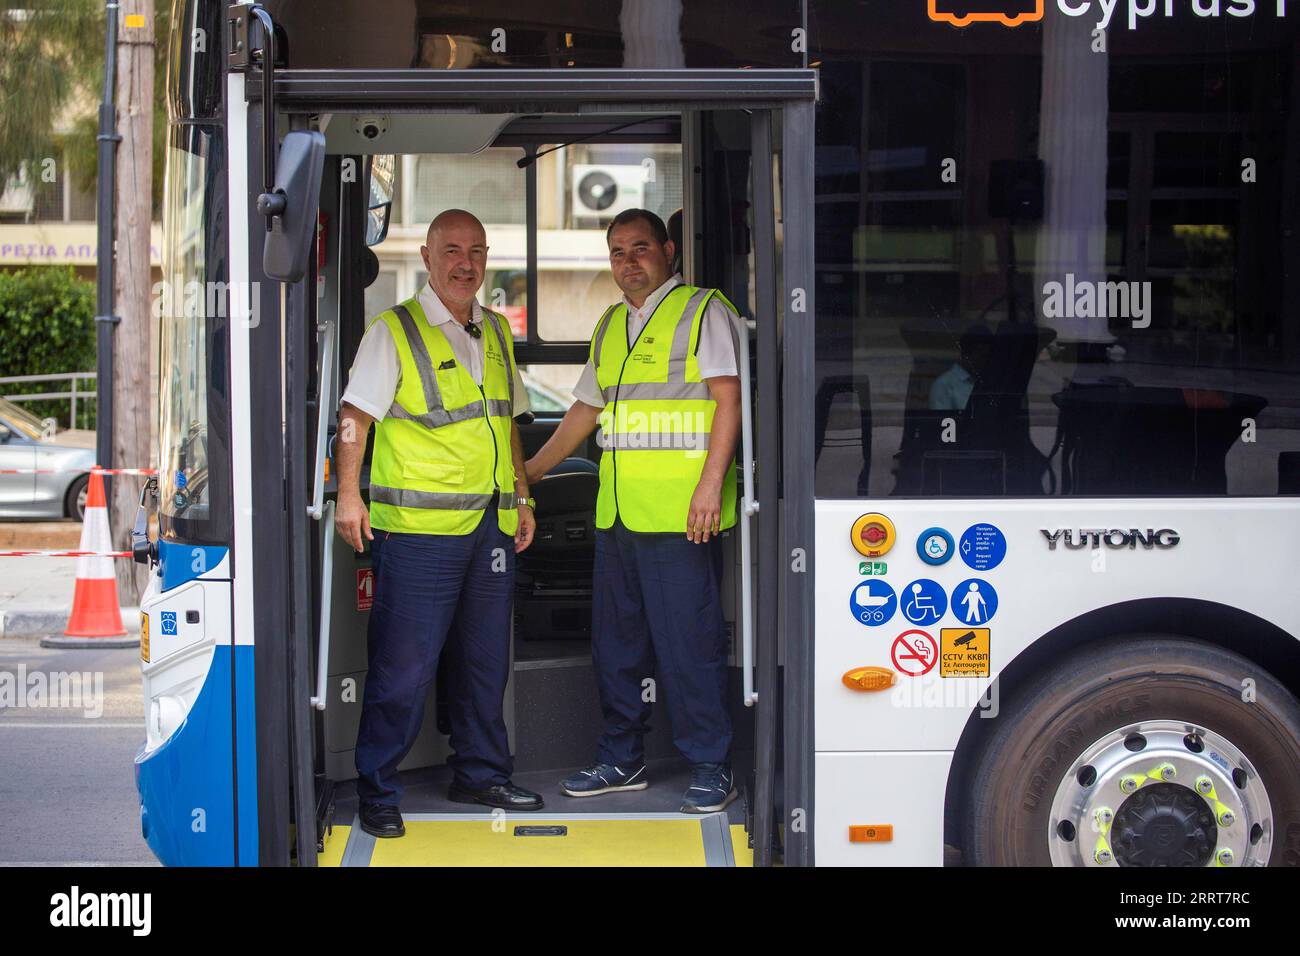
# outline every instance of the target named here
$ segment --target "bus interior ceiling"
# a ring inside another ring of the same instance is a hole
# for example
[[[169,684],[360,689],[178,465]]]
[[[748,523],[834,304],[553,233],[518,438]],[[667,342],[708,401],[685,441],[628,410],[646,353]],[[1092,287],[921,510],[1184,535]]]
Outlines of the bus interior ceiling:
[[[504,707],[515,764],[515,782],[543,794],[546,814],[677,814],[690,771],[673,746],[662,686],[654,687],[655,705],[645,747],[652,785],[644,791],[574,799],[559,794],[558,780],[593,759],[602,721],[590,647],[598,450],[594,435],[552,475],[533,485],[538,530],[533,545],[518,558],[512,641],[512,673]],[[321,256],[314,320],[318,329],[337,319],[331,405],[324,409],[331,441],[350,366],[368,321],[388,304],[364,293],[376,274],[373,252],[366,247],[365,172],[368,156],[395,154],[400,172],[402,155],[469,156],[492,146],[517,148],[520,159],[539,146],[589,142],[682,145],[687,114],[581,116],[404,112],[381,115],[321,115],[312,122],[326,134],[328,160],[320,201],[326,250]],[[350,823],[356,808],[354,754],[367,668],[367,628],[373,597],[369,552],[360,555],[319,521],[312,548],[316,629],[324,612],[329,621],[326,705],[316,726],[317,774],[334,804],[333,822]],[[682,254],[686,281],[720,287],[748,315],[750,246],[744,230],[699,228],[717,210],[748,208],[749,118],[737,110],[733,119],[714,113],[707,122],[717,155],[732,155],[730,172],[715,176],[697,156],[683,156],[680,168],[683,181],[696,169],[697,183],[681,182],[685,219],[696,238]],[[450,780],[445,675],[442,668],[428,692],[420,736],[400,767],[406,787],[403,813],[429,814],[482,813],[488,809],[449,802],[445,791]],[[738,788],[748,779],[753,759],[753,711],[742,704],[739,640],[739,528],[723,534],[723,600],[731,644],[728,699],[734,726],[733,762]],[[560,365],[576,379],[578,363],[586,358],[586,341],[549,342],[515,326],[515,349],[519,365],[527,371]],[[562,411],[548,408],[518,419],[526,458],[540,448],[561,420]],[[497,243],[489,220],[488,278],[480,298],[492,306],[490,283]],[[743,796],[727,810],[731,826],[744,820],[745,800]],[[418,237],[408,229],[399,241],[418,248],[427,222],[420,221]],[[315,381],[308,396],[309,428],[315,428]],[[361,476],[362,496],[367,497],[370,447]],[[327,502],[337,495],[332,472],[324,490]],[[594,325],[600,314],[581,316],[584,329]],[[464,197],[464,207],[475,213],[475,196]],[[532,302],[537,278],[532,275],[526,301]],[[525,228],[537,231],[535,207]],[[415,287],[398,289],[398,300],[417,291]]]

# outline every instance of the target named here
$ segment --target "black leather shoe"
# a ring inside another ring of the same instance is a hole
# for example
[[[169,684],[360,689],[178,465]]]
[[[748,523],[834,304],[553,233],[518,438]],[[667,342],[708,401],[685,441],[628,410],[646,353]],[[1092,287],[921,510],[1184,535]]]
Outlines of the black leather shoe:
[[[404,824],[400,813],[397,807],[385,805],[363,804],[359,811],[360,827],[366,832],[380,838],[394,838],[404,836],[405,832]]]
[[[511,783],[496,785],[480,790],[472,790],[453,784],[448,792],[448,798],[451,802],[477,804],[517,811],[532,811],[541,810],[544,805],[542,797],[536,793],[517,786]]]

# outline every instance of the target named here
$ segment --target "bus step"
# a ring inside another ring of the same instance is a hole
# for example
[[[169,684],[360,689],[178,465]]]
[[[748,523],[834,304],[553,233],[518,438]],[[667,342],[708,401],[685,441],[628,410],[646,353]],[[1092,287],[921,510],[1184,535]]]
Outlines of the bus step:
[[[673,813],[556,815],[552,814],[503,815],[451,813],[404,813],[405,837],[380,840],[362,830],[355,816],[350,825],[335,825],[327,852],[319,858],[322,866],[635,866],[693,866],[728,867],[753,865],[744,826],[731,824],[725,812],[700,815]]]

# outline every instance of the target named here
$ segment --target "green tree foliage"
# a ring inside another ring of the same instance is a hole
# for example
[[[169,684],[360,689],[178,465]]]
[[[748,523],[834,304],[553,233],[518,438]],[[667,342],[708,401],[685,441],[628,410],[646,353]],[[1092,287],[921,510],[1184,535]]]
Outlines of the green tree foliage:
[[[106,17],[104,0],[0,0],[0,185],[24,166],[39,173],[43,159],[56,157],[59,177],[71,173],[82,190],[94,192],[98,165],[96,136],[98,131],[97,105],[102,96]],[[163,184],[164,138],[167,124],[165,88],[168,36],[172,3],[168,0],[157,0],[155,20],[155,106],[153,132],[153,202],[155,214],[159,211]],[[85,108],[82,114],[72,118],[72,130],[59,137],[53,124],[75,95]],[[69,169],[64,170],[62,158],[65,147]]]
[[[95,288],[93,283],[77,276],[71,267],[40,266],[9,272],[0,272],[0,377],[94,370],[96,363],[95,316]],[[68,422],[69,400],[41,400],[23,405],[39,417],[54,416],[62,423]],[[3,386],[5,394],[67,390],[67,384],[36,382]],[[78,424],[82,427],[93,427],[93,402],[78,402]]]
[[[87,78],[91,61],[103,62],[103,6],[88,0],[0,0],[0,183],[19,172],[22,165],[37,169],[44,158],[57,155],[53,124],[60,111]],[[96,33],[100,39],[97,50],[93,48]]]

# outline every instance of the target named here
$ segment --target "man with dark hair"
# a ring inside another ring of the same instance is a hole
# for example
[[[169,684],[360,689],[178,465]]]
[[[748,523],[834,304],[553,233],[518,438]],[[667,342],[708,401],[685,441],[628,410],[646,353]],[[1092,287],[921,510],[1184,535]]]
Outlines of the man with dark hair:
[[[575,450],[600,423],[602,448],[593,593],[593,661],[604,716],[596,762],[562,781],[561,791],[572,798],[646,788],[643,739],[653,697],[645,692],[656,672],[664,690],[676,746],[691,765],[691,783],[682,800],[683,812],[707,812],[724,809],[736,796],[730,763],[731,725],[725,701],[727,640],[719,592],[721,554],[718,534],[736,523],[735,453],[740,426],[739,335],[745,333],[734,308],[717,290],[690,287],[671,269],[675,248],[660,217],[645,209],[630,209],[617,215],[607,231],[611,271],[625,298],[607,309],[592,334],[589,360],[574,391],[576,400],[551,438],[525,466],[530,481],[541,478]]]

